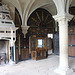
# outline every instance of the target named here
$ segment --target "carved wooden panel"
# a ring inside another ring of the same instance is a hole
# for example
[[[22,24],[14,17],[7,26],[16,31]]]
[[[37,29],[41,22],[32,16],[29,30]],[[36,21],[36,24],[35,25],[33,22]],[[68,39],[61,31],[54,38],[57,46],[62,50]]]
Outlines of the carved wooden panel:
[[[29,59],[29,49],[28,48],[25,48],[21,49],[21,60]]]
[[[33,37],[31,37],[31,50],[35,50],[35,38]]]
[[[32,59],[37,60],[46,58],[46,50],[38,50],[36,51],[32,51],[31,55]]]

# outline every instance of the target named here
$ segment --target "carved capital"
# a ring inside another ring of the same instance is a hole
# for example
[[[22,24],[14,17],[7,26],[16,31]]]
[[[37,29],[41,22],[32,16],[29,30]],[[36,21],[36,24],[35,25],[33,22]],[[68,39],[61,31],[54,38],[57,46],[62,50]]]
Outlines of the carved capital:
[[[58,20],[58,22],[60,26],[63,25],[67,25],[68,27],[68,21],[70,21],[73,17],[73,15],[67,14],[58,15],[60,14],[53,16],[53,17],[57,22]]]
[[[24,35],[24,38],[26,34],[29,27],[30,26],[22,26],[22,31]]]
[[[57,21],[64,20],[70,21],[73,17],[73,15],[69,14],[64,14],[60,15],[58,14],[52,17]]]

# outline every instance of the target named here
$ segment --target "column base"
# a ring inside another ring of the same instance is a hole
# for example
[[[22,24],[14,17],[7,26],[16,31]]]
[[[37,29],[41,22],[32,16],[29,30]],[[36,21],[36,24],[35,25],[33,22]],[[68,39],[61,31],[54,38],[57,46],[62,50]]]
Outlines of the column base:
[[[54,72],[61,75],[68,75],[69,73],[69,75],[73,73],[73,70],[69,68],[59,68],[61,67],[57,68]]]
[[[15,64],[15,62],[11,60],[9,62],[10,65]]]

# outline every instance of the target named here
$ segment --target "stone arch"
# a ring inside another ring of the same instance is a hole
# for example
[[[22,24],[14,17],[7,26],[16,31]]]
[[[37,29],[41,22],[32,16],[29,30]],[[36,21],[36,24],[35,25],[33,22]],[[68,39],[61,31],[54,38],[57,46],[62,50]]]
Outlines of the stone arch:
[[[17,24],[21,26],[22,24],[22,19],[20,14],[17,8],[15,8],[15,25],[17,25]]]
[[[57,12],[56,7],[53,1],[52,0],[50,1],[47,0],[47,2],[42,1],[44,2],[40,1],[40,5],[39,3],[36,4],[37,1],[33,2],[34,3],[30,6],[32,7],[28,7],[30,8],[25,12],[27,12],[26,15],[25,20],[24,18],[25,22],[25,25],[27,25],[27,21],[29,17],[32,13],[34,11],[39,8],[41,8],[45,9],[51,13],[52,15],[56,15]],[[53,8],[53,9],[52,10],[52,8]]]
[[[41,8],[37,8],[39,9],[34,10],[30,16],[29,17],[27,23],[28,26],[36,25],[36,26],[40,25],[41,26],[46,26],[44,27],[51,25],[49,24],[54,25],[54,20],[52,16],[49,12],[50,11],[45,10],[47,9]]]

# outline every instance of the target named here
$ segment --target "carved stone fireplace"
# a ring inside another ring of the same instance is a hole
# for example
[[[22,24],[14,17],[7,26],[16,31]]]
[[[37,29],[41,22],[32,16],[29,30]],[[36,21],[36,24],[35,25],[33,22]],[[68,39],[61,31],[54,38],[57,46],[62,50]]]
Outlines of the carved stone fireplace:
[[[16,28],[12,20],[11,19],[10,12],[7,6],[8,5],[2,5],[0,2],[0,64],[2,60],[4,60],[6,64],[6,59],[8,62],[12,62],[15,61],[15,48],[16,34],[16,30],[19,28]]]

